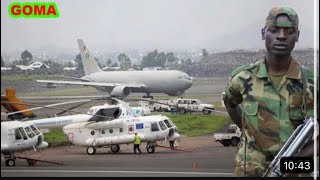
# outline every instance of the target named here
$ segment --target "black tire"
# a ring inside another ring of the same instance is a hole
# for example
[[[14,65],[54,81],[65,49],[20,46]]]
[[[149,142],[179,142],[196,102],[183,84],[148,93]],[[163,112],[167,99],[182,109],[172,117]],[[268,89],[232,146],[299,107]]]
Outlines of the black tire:
[[[229,146],[230,145],[230,141],[228,140],[223,140],[221,143],[225,146]]]
[[[155,152],[156,144],[155,142],[149,142],[148,144],[147,142],[146,149],[148,153],[154,153]]]
[[[155,147],[151,147],[153,146],[149,147],[148,146],[147,151],[149,153],[154,153],[155,151]]]
[[[204,115],[208,115],[211,114],[211,111],[207,110],[202,110],[202,111]]]
[[[179,113],[182,114],[186,114],[187,110],[186,112],[186,109],[182,108],[180,110],[179,108]]]
[[[96,148],[91,146],[87,147],[87,153],[88,155],[92,155],[96,154]]]
[[[239,142],[239,138],[232,138],[231,141],[231,145],[233,146],[237,146]]]
[[[110,148],[112,152],[113,154],[114,152],[114,154],[119,152],[120,150],[120,146],[116,144],[113,145],[112,144]]]
[[[8,159],[5,161],[5,165],[8,166],[12,167],[15,166],[15,160],[13,159]]]

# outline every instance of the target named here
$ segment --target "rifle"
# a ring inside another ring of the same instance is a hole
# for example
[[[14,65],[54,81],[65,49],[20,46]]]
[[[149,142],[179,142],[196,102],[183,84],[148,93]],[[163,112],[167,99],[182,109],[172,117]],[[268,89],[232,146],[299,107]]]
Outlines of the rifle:
[[[282,172],[280,170],[280,161],[282,157],[294,157],[306,144],[312,137],[314,129],[314,119],[313,117],[309,117],[304,119],[303,123],[301,124],[297,127],[289,138],[284,145],[280,150],[272,162],[271,162],[263,176],[264,177],[280,177],[282,176]]]

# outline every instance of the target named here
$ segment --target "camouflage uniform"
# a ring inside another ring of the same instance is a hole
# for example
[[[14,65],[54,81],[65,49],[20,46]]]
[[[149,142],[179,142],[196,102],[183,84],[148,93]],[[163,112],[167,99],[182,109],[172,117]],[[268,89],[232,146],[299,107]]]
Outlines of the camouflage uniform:
[[[236,164],[235,173],[238,176],[244,176],[244,161],[246,158],[246,176],[262,176],[270,163],[297,126],[302,123],[304,116],[302,109],[302,102],[303,88],[301,72],[301,67],[297,60],[292,58],[288,71],[284,76],[277,89],[273,85],[268,74],[265,62],[265,57],[253,64],[247,65],[238,68],[233,71],[227,87],[225,91],[232,104],[242,104],[242,122],[243,132],[236,156],[235,160]],[[277,14],[284,13],[288,14],[292,22],[288,27],[297,27],[298,22],[296,13],[291,11],[286,8],[272,8],[266,21],[266,26],[273,25]],[[307,107],[307,116],[313,116],[313,73],[310,69],[305,69],[305,73],[307,77],[306,99]]]

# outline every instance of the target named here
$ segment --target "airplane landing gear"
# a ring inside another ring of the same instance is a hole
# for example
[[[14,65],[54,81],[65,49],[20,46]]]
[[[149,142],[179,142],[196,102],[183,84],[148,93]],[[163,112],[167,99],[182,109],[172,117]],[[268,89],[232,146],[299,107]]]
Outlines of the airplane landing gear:
[[[120,150],[120,146],[116,144],[110,146],[112,147],[110,148],[112,152],[113,154],[114,152],[114,154],[119,152]]]
[[[148,98],[153,99],[153,96],[150,96],[150,93],[146,93],[148,94],[142,97],[144,98]]]
[[[91,146],[87,148],[87,154],[90,155],[94,155],[96,152],[96,148],[92,146]]]
[[[156,144],[157,146],[156,142],[151,142],[147,143],[147,144],[146,148],[148,153],[154,153],[155,152]]]
[[[15,166],[15,160],[16,158],[13,153],[9,154],[6,154],[4,155],[5,159],[5,165],[8,166],[12,166],[10,167]]]

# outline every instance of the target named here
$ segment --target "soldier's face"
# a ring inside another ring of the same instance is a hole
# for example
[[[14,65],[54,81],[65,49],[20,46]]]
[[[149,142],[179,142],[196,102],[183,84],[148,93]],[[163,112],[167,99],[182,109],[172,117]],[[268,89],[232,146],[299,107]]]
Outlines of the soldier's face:
[[[294,49],[295,44],[298,40],[299,34],[299,30],[293,27],[284,27],[272,26],[267,28],[265,32],[265,45],[268,52],[276,56],[283,56],[290,55],[291,51]],[[283,24],[283,22],[290,22],[288,16],[284,15],[279,15],[277,18],[277,24]]]

